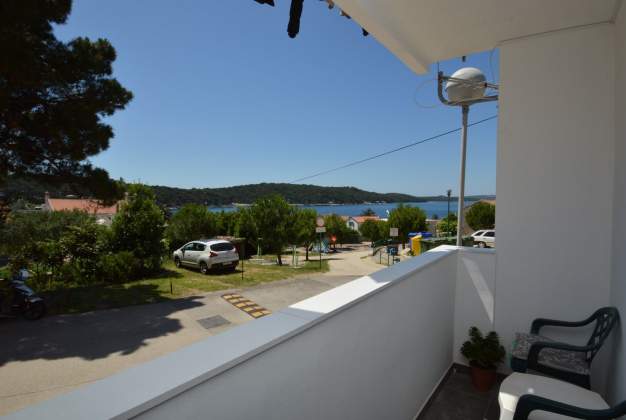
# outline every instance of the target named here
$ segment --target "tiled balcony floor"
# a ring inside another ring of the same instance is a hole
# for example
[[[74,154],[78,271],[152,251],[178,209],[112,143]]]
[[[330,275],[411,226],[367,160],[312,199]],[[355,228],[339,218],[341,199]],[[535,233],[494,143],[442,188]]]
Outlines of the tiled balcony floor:
[[[497,382],[489,392],[479,392],[472,385],[469,371],[467,367],[455,365],[424,411],[419,415],[418,420],[498,420],[499,416],[498,395],[499,386],[504,377],[499,374]]]

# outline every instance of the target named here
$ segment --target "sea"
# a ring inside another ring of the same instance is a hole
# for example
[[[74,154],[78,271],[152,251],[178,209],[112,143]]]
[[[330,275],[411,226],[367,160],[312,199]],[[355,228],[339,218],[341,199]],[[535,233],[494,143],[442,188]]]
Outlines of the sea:
[[[313,208],[321,215],[332,214],[332,213],[344,216],[357,216],[362,214],[366,209],[371,208],[380,218],[386,218],[389,212],[397,207],[399,203],[365,203],[363,204],[348,204],[300,205],[297,207],[306,208]],[[448,211],[448,201],[427,201],[425,202],[403,203],[405,204],[421,208],[426,214],[429,219],[435,217],[442,218],[446,216]],[[222,207],[210,207],[209,209],[214,212],[227,211],[225,212],[234,211],[238,208],[234,206],[226,206]],[[450,200],[450,213],[456,214],[457,206],[457,200]],[[472,203],[472,201],[465,201],[466,206]]]

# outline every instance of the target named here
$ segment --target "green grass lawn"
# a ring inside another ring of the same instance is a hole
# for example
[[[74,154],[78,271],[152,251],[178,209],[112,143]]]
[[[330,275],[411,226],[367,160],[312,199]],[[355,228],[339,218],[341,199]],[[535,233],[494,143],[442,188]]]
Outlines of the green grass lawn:
[[[172,262],[168,261],[163,265],[163,270],[159,275],[144,279],[120,284],[113,284],[86,286],[58,286],[50,290],[40,291],[41,295],[45,298],[49,308],[49,313],[76,313],[94,310],[157,302],[192,296],[202,295],[207,292],[237,288],[243,288],[287,278],[302,274],[328,271],[328,261],[322,261],[322,269],[319,268],[319,261],[309,261],[304,267],[296,269],[286,266],[252,264],[246,261],[242,280],[241,265],[233,273],[216,272],[208,275],[204,275],[195,270],[184,268],[176,268]]]

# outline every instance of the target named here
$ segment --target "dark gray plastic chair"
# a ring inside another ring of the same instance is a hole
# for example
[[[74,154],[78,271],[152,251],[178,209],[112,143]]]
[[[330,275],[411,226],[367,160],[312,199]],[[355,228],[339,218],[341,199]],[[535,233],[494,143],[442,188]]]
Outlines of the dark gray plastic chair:
[[[514,415],[513,420],[527,420],[532,411],[539,410],[554,413],[579,419],[596,420],[610,420],[618,418],[626,414],[626,401],[608,409],[596,410],[582,408],[566,404],[534,395],[528,394],[521,397],[518,402]]]
[[[618,319],[619,315],[618,310],[613,307],[605,307],[598,310],[585,320],[574,322],[538,318],[532,322],[530,334],[522,333],[517,333],[511,360],[511,367],[513,371],[524,373],[530,369],[589,389],[591,364],[595,356],[602,346]],[[595,322],[593,331],[586,345],[581,346],[555,341],[539,334],[541,328],[545,326],[551,326],[572,328],[586,326]]]

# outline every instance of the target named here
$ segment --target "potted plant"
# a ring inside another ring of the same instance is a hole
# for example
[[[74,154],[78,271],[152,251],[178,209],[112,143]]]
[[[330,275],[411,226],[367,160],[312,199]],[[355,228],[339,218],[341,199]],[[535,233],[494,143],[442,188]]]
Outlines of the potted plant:
[[[469,333],[470,339],[463,344],[461,348],[461,354],[470,362],[472,382],[479,391],[488,391],[493,385],[496,379],[496,367],[504,360],[505,354],[505,349],[500,343],[498,334],[494,331],[489,332],[485,337],[476,326],[470,328]]]

